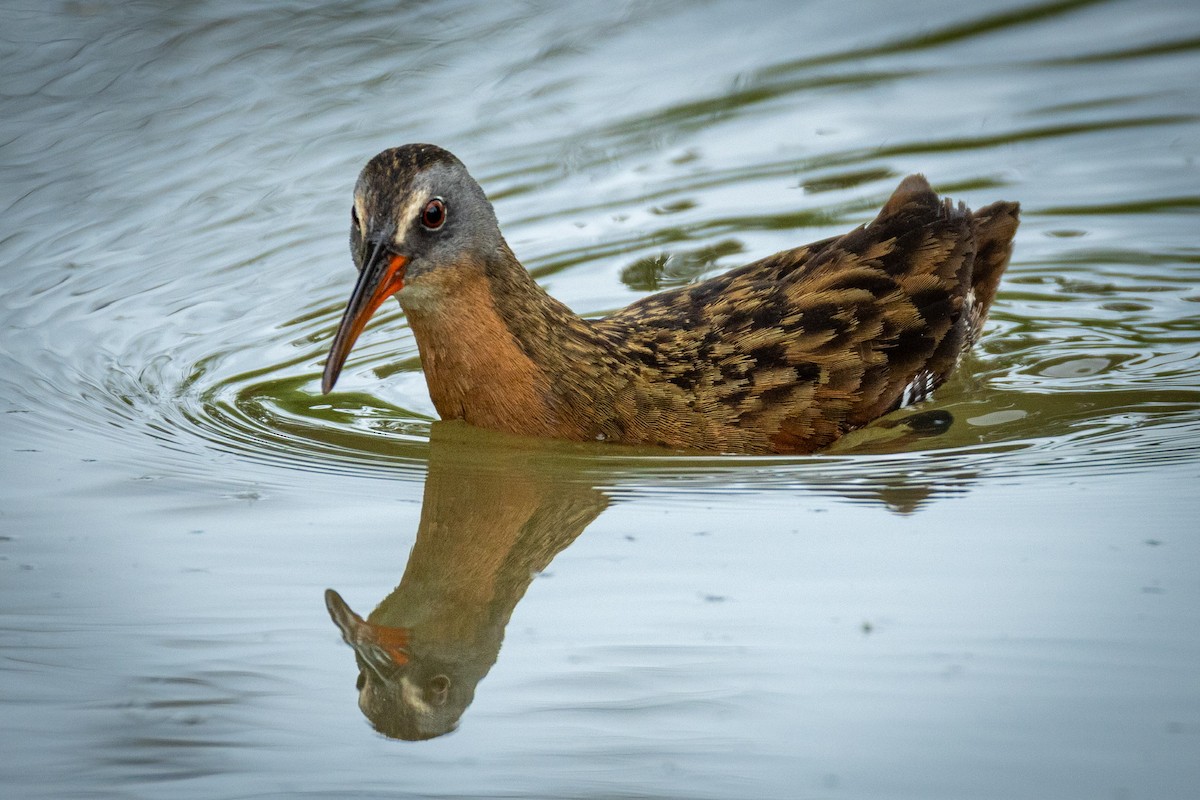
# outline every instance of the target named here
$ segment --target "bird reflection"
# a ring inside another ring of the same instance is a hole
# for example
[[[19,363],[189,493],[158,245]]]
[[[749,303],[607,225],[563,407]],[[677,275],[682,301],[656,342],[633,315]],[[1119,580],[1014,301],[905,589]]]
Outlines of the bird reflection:
[[[390,737],[411,740],[432,738],[452,731],[474,696],[475,688],[495,663],[510,616],[534,578],[603,511],[609,501],[562,458],[543,448],[525,451],[480,445],[478,436],[469,436],[469,443],[441,434],[437,425],[434,432],[418,532],[401,582],[365,620],[353,611],[335,590],[326,590],[326,605],[333,620],[357,656],[359,707],[378,731]]]
[[[325,599],[331,618],[356,654],[359,708],[379,732],[393,738],[412,740],[434,738],[452,731],[474,698],[475,688],[496,662],[508,620],[535,577],[603,511],[611,501],[595,485],[647,487],[672,479],[646,468],[647,461],[597,460],[569,445],[520,440],[479,431],[456,422],[433,425],[422,509],[416,539],[400,583],[365,619],[353,611],[336,591],[327,589]],[[828,475],[795,465],[756,462],[737,477],[740,484],[753,490],[754,475],[774,490],[797,489],[888,509],[897,514],[912,514],[935,499],[965,492],[977,475],[968,471],[897,472],[877,462],[870,475]],[[860,446],[865,454],[916,438],[939,435],[953,422],[945,412],[933,411],[881,422]],[[713,480],[730,481],[729,471],[713,472]]]

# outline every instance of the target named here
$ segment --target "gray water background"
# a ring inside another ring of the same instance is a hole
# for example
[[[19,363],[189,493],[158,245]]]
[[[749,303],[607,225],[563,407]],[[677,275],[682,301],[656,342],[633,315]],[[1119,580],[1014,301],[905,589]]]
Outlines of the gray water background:
[[[0,448],[0,790],[6,797],[1033,798],[1186,798],[1200,793],[1200,190],[1200,12],[1191,2],[898,3],[511,3],[379,4],[11,2],[0,3]],[[590,314],[867,221],[904,174],[923,171],[938,189],[973,205],[1019,199],[1025,211],[1014,258],[982,343],[926,408],[954,416],[942,435],[896,441],[878,430],[831,453],[807,458],[704,457],[503,442],[435,424],[410,332],[393,305],[366,331],[333,396],[319,395],[319,370],[354,274],[345,245],[350,191],[360,166],[379,149],[411,141],[433,141],[459,154],[490,194],[509,242],[541,282],[580,313]],[[356,707],[354,660],[327,616],[321,592],[333,586],[364,616],[400,582],[435,471],[441,486],[460,487],[447,527],[472,518],[472,487],[519,486],[530,508],[580,490],[596,518],[519,592],[498,655],[453,734],[419,743],[379,736]]]

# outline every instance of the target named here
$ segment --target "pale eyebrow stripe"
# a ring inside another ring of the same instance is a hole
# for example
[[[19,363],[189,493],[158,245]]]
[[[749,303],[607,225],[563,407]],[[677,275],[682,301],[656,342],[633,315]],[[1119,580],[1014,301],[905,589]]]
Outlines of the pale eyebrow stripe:
[[[429,189],[421,189],[410,196],[402,208],[398,218],[398,227],[395,244],[402,244],[412,221],[421,211],[430,198],[431,194]]]

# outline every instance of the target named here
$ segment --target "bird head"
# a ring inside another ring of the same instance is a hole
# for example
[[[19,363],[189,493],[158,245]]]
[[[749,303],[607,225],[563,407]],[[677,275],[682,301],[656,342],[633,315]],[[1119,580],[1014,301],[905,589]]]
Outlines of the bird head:
[[[333,341],[322,379],[322,392],[330,392],[355,342],[372,315],[386,299],[403,291],[406,295],[435,294],[455,271],[481,269],[502,244],[494,212],[483,191],[459,160],[446,150],[428,144],[412,144],[383,151],[367,162],[356,183],[351,213],[350,250],[359,275]]]
[[[474,687],[478,680],[461,680],[453,664],[426,653],[415,643],[413,629],[389,627],[367,621],[354,612],[336,591],[329,589],[325,595],[327,609],[346,642],[354,649],[359,672],[356,682],[360,709],[378,731],[389,737],[412,740],[433,738],[455,730],[459,719],[474,698]]]

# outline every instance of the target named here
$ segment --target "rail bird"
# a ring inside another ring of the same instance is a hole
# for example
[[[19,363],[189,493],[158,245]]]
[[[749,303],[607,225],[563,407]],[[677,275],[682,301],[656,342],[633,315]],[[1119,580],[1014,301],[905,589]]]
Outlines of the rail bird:
[[[784,251],[703,281],[651,295],[603,318],[585,319],[545,292],[520,263],[502,236],[493,207],[460,160],[437,145],[413,144],[386,150],[368,161],[355,186],[349,244],[359,276],[331,346],[321,390],[330,392],[355,341],[378,306],[395,294],[415,337],[431,398],[440,417],[525,436],[601,441],[699,451],[747,453],[809,453],[893,410],[929,398],[979,336],[1010,256],[1018,222],[1019,204],[999,201],[974,212],[936,194],[922,175],[905,177],[874,220],[843,235]]]

